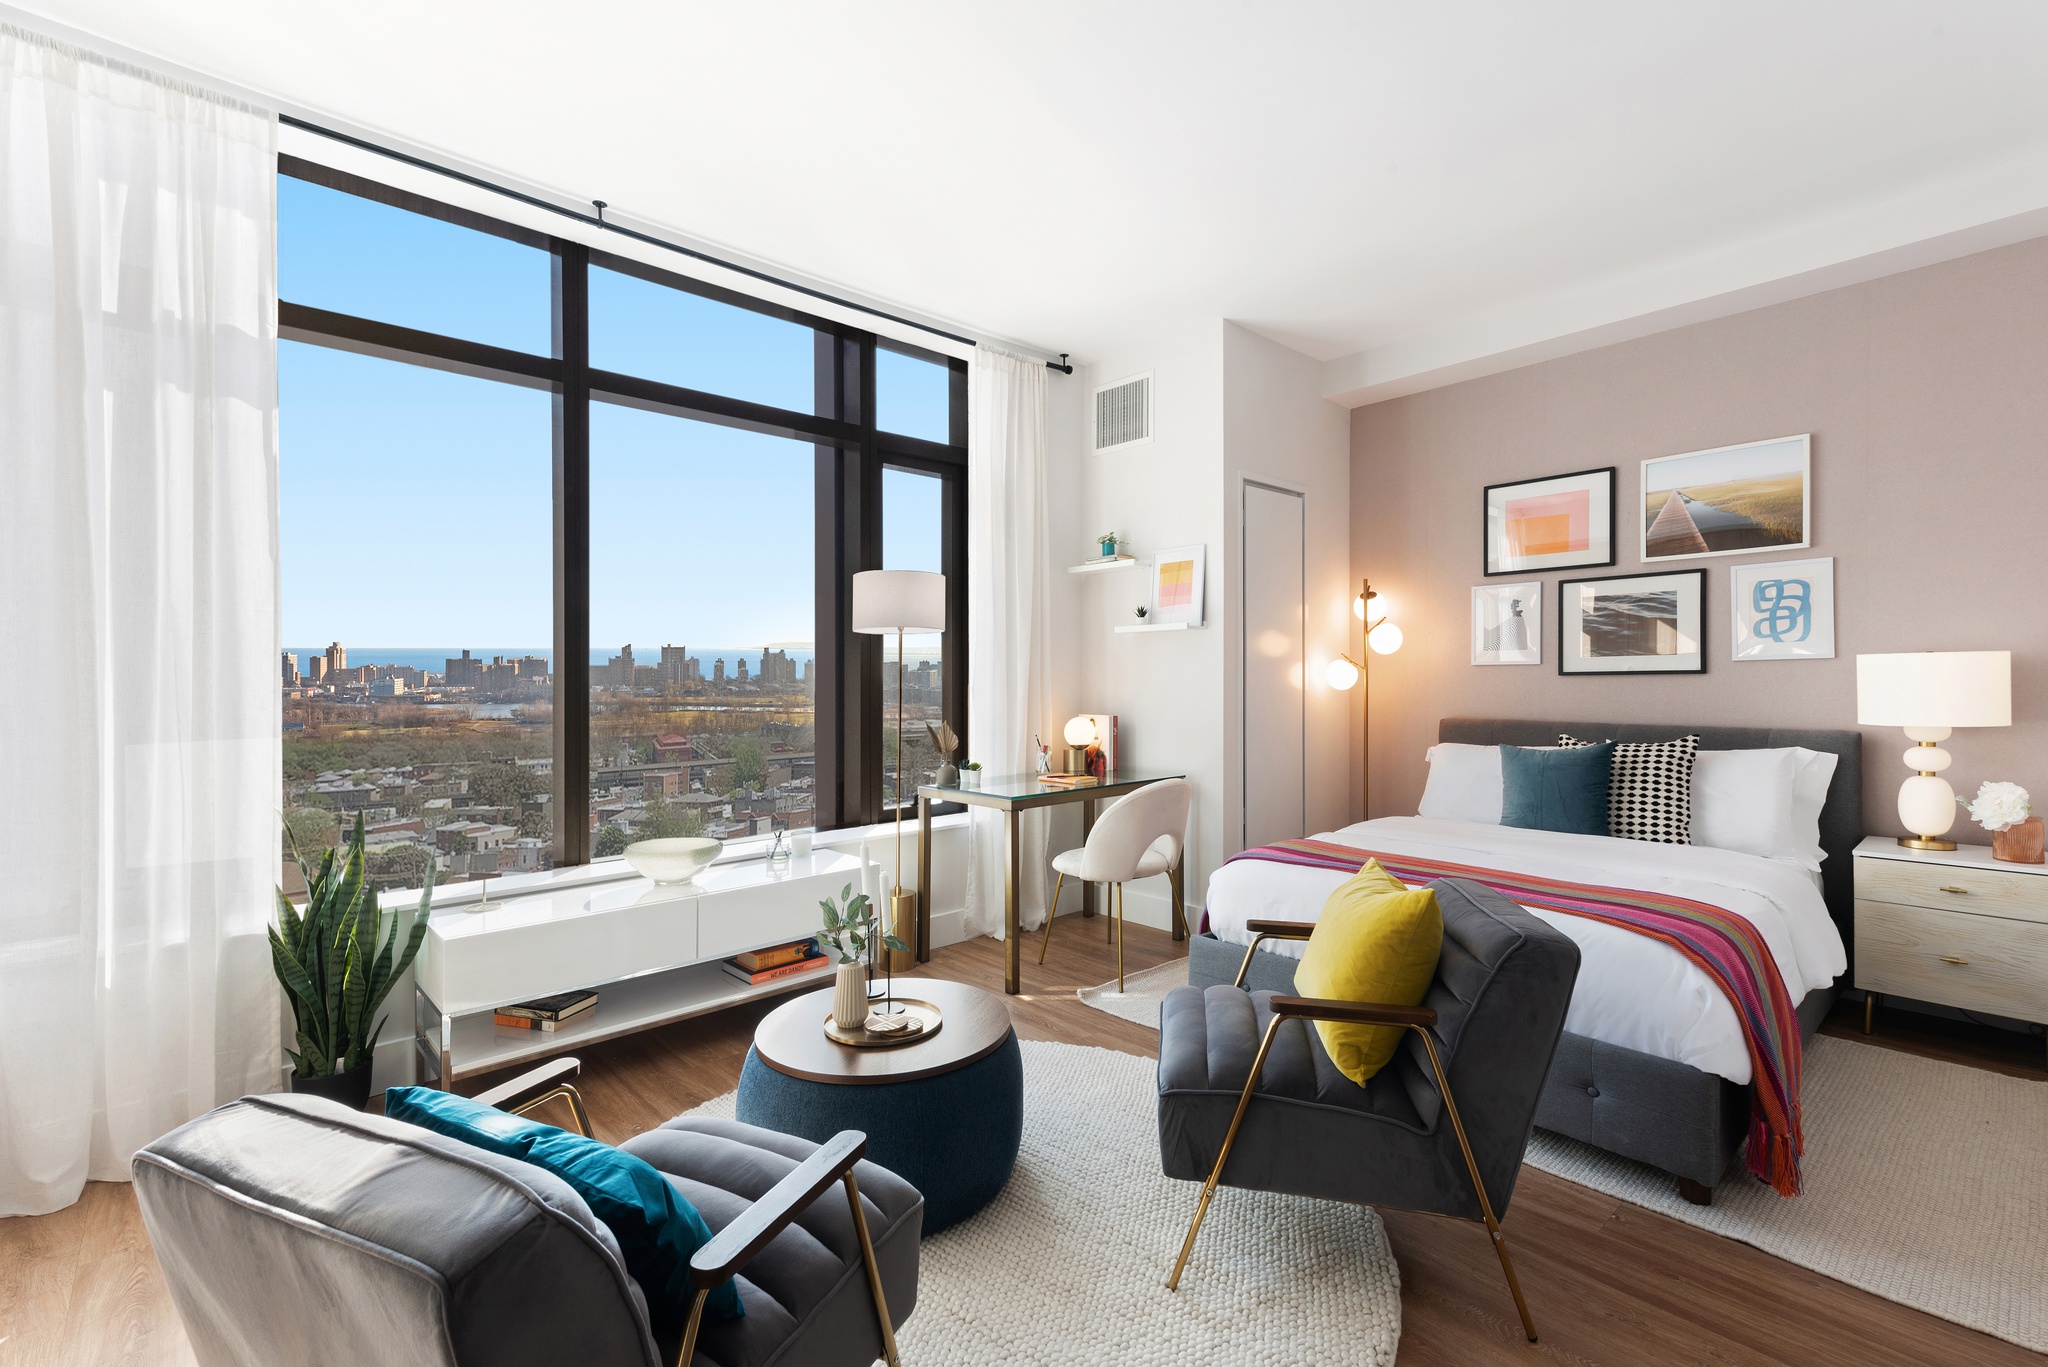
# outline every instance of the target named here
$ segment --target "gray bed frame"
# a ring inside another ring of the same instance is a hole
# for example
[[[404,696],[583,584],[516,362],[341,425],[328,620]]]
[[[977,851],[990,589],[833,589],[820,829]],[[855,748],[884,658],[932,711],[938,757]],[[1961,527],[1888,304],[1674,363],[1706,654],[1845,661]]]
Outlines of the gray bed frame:
[[[1714,1187],[1738,1157],[1749,1126],[1749,1089],[1690,1066],[1564,1032],[1536,1115],[1536,1125],[1673,1173],[1681,1193],[1694,1203],[1709,1204]],[[1470,744],[1554,745],[1560,731],[1584,739],[1654,742],[1697,733],[1701,749],[1800,747],[1836,754],[1838,760],[1820,820],[1824,900],[1847,945],[1854,946],[1852,849],[1862,838],[1860,732],[1844,730],[1650,725],[1595,722],[1445,718],[1439,724],[1439,742]],[[1190,942],[1190,981],[1200,987],[1233,981],[1243,961],[1244,948],[1204,932]],[[1296,960],[1261,949],[1256,951],[1245,985],[1255,990],[1292,991]],[[1798,1006],[1803,1037],[1810,1038],[1833,1007],[1839,984],[1813,990]]]

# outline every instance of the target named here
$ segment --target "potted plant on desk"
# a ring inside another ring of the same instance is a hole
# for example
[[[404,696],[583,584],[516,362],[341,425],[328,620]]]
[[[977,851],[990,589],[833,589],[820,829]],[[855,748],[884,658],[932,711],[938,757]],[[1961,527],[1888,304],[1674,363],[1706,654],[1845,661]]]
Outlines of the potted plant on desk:
[[[372,1021],[394,984],[413,963],[427,931],[435,868],[429,861],[417,910],[397,913],[386,936],[376,891],[365,874],[365,822],[360,811],[345,847],[325,851],[317,868],[309,868],[293,839],[293,855],[308,889],[303,913],[278,888],[279,924],[268,929],[274,971],[290,1002],[295,1017],[297,1052],[287,1051],[292,1062],[291,1091],[321,1095],[359,1110],[368,1103],[375,1047],[386,1020]]]

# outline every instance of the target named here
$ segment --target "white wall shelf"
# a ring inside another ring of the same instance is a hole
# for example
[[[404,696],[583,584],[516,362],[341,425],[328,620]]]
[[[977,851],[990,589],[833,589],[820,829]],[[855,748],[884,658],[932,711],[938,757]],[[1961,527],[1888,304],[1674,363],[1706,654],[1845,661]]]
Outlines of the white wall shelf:
[[[1139,563],[1136,557],[1120,554],[1114,557],[1100,558],[1069,567],[1068,572],[1072,574],[1092,574],[1131,568]]]
[[[1121,625],[1114,628],[1115,634],[1134,634],[1183,631],[1195,629],[1194,624],[1182,622],[1152,623]]]

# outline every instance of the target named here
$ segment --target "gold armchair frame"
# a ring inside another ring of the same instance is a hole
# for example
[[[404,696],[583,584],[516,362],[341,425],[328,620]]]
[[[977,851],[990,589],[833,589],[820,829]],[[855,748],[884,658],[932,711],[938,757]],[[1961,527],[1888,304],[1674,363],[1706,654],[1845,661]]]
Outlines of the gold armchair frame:
[[[689,1367],[695,1351],[704,1307],[710,1293],[733,1277],[832,1185],[843,1184],[850,1206],[889,1367],[901,1367],[879,1268],[853,1168],[866,1152],[867,1136],[849,1129],[834,1136],[697,1251],[690,1263],[690,1282],[695,1292],[674,1367]],[[581,1094],[564,1079],[580,1074],[580,1060],[570,1057],[555,1060],[476,1096],[473,1100],[521,1116],[555,1099],[567,1101],[577,1134],[595,1139]]]
[[[1166,1286],[1176,1291],[1257,1086],[1266,1059],[1282,1022],[1292,1019],[1395,1026],[1413,1032],[1423,1043],[1482,1214],[1482,1220],[1501,1265],[1528,1341],[1534,1343],[1538,1338],[1502,1232],[1480,1174],[1432,1034],[1437,1015],[1431,1008],[1371,1004],[1277,995],[1272,1000],[1273,1017],[1263,1035],[1229,1127]],[[1246,927],[1254,935],[1232,986],[1242,987],[1258,945],[1268,939],[1307,939],[1313,930],[1313,923],[1253,920]]]

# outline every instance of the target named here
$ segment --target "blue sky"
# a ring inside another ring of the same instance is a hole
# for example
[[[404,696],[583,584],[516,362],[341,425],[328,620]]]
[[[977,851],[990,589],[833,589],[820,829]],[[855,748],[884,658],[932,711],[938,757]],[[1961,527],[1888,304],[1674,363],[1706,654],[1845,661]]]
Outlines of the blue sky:
[[[394,647],[545,646],[551,637],[551,395],[540,391],[286,341],[279,346],[284,639]],[[592,409],[592,644],[739,646],[810,640],[813,634],[813,446],[599,402]],[[280,296],[289,301],[543,354],[549,347],[548,255],[537,250],[286,177],[279,178]],[[810,412],[812,363],[809,329],[604,270],[592,275],[593,364],[709,391]],[[878,422],[888,429],[942,441],[946,436],[947,376],[944,367],[883,351],[878,358]],[[939,569],[939,481],[890,470],[883,485],[885,566]]]

